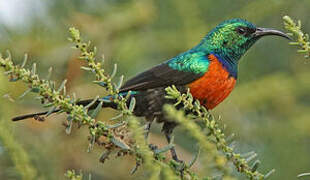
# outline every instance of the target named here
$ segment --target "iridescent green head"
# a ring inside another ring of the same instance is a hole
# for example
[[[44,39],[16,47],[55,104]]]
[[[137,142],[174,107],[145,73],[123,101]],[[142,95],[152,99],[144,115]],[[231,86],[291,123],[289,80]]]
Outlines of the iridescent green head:
[[[289,38],[286,34],[280,31],[272,29],[262,28],[257,27],[253,24],[245,20],[241,19],[232,19],[223,22],[216,27],[210,32],[207,35],[203,40],[196,48],[201,50],[205,50],[216,54],[222,58],[233,63],[238,61],[245,52],[259,39],[264,36],[269,35],[275,35],[284,37]]]

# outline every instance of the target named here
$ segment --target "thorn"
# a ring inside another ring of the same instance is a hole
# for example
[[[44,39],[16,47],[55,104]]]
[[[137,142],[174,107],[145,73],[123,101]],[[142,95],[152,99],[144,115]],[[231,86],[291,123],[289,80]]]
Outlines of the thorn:
[[[113,70],[110,76],[110,79],[113,79],[115,77],[117,70],[117,64],[114,64]]]
[[[74,104],[75,104],[77,100],[76,93],[73,92],[72,96],[72,100]]]
[[[235,139],[235,134],[233,133],[227,137],[226,140],[228,143],[233,141],[234,137]]]
[[[6,50],[7,55],[7,59],[10,60],[11,60],[11,54],[9,50]]]
[[[104,163],[105,161],[105,159],[106,161],[111,153],[112,152],[108,150],[108,151],[103,152],[101,156],[100,157],[99,162]]]
[[[47,117],[53,113],[56,109],[55,105],[54,107],[53,107],[49,110],[45,116],[46,117]]]
[[[244,158],[246,158],[253,155],[254,154],[256,153],[253,151],[249,151],[251,152],[244,153],[240,155]]]
[[[258,160],[256,160],[251,167],[251,171],[254,172],[257,170],[261,162]]]
[[[99,96],[96,96],[91,102],[84,107],[84,109],[89,109],[99,98]]]
[[[93,49],[94,55],[98,54],[97,53],[97,47],[95,45]]]
[[[87,152],[91,152],[91,151],[93,148],[96,138],[93,136],[91,136],[91,139],[88,147]]]
[[[236,141],[232,141],[229,145],[230,147],[234,149],[236,145]]]
[[[133,112],[136,104],[136,100],[133,96],[130,101],[129,110],[131,112]]]
[[[66,130],[66,134],[68,134],[68,136],[71,132],[72,126],[72,122],[73,120],[71,116],[68,116],[67,121]]]
[[[122,117],[123,117],[123,113],[120,113],[120,114],[116,116],[111,118],[110,120],[113,121],[118,119]]]
[[[107,125],[107,127],[106,125],[107,129],[112,129],[117,128],[123,125],[125,125],[125,121],[122,121],[122,122],[111,125]]]
[[[131,170],[130,174],[133,175],[138,169],[140,165],[140,162],[136,161],[136,163],[135,167]]]
[[[59,92],[65,88],[65,85],[67,81],[66,78],[61,84],[58,89],[57,92]]]
[[[176,145],[172,144],[168,144],[168,145],[158,149],[159,148],[154,149],[154,153],[156,154],[160,154],[168,151],[171,149]]]
[[[200,148],[198,148],[197,154],[196,152],[193,158],[189,163],[188,168],[191,168],[197,160],[200,153]]]
[[[89,71],[93,71],[93,69],[89,67],[82,66],[80,67],[82,70]]]
[[[33,63],[32,69],[31,70],[31,74],[34,75],[36,74],[36,63]]]
[[[104,54],[102,54],[101,59],[101,64],[104,65],[104,59],[105,61],[104,57]]]
[[[275,171],[275,169],[273,169],[269,171],[264,177],[264,179],[268,179]]]
[[[116,87],[116,88],[118,91],[121,87],[123,83],[124,77],[122,74],[120,77],[120,79],[117,86]]]
[[[48,74],[46,79],[49,80],[50,80],[50,79],[52,75],[53,68],[51,66],[48,71]]]
[[[308,176],[310,176],[310,173],[303,173],[301,174],[300,174],[297,176],[298,178]]]
[[[245,160],[247,163],[251,161],[257,157],[257,154],[255,153],[253,154]]]
[[[111,137],[110,140],[113,144],[119,147],[124,150],[129,150],[130,148],[128,145],[121,141],[113,137]]]
[[[98,114],[102,108],[102,106],[103,102],[101,100],[100,102],[90,115],[92,118],[95,118]]]
[[[25,66],[27,62],[28,56],[26,53],[24,56],[23,62],[21,66],[21,68],[25,68],[23,67]]]
[[[2,98],[7,98],[9,101],[14,102],[16,101],[9,95],[11,94],[6,94],[2,96],[4,97]]]
[[[51,102],[51,103],[44,104],[43,107],[45,108],[54,106],[54,103]]]
[[[106,83],[102,81],[92,81],[96,84],[97,84],[102,87],[106,87],[107,83]]]

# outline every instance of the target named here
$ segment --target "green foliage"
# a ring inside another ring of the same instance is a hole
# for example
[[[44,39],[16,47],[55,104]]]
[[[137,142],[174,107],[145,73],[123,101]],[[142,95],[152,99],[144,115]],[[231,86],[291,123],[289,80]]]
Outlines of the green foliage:
[[[17,170],[20,174],[22,178],[23,179],[28,180],[35,179],[37,174],[36,169],[34,169],[34,168],[30,162],[28,155],[20,144],[15,138],[12,133],[11,125],[6,121],[8,120],[1,119],[0,122],[0,141],[2,145],[3,145],[10,156]]]
[[[138,153],[141,154],[141,157],[138,156],[136,160],[137,161],[136,166],[134,170],[141,164],[143,163],[146,167],[149,172],[148,179],[153,180],[159,179],[160,167],[160,165],[153,161],[153,154],[149,148],[148,145],[145,140],[143,134],[143,132],[136,118],[131,117],[130,119],[129,117],[129,125],[133,133],[133,136],[136,141],[136,143],[135,148]]]
[[[0,114],[2,115],[0,119],[0,148],[1,146],[0,153],[9,158],[12,163],[13,169],[15,169],[16,173],[12,173],[14,176],[13,177],[28,180],[34,179],[38,177],[37,171],[33,165],[31,158],[28,153],[25,149],[25,145],[16,137],[16,130],[11,122],[7,120],[12,113],[12,109],[9,108],[8,103],[10,102],[14,102],[14,100],[9,94],[5,94],[4,98],[0,99]],[[8,82],[4,82],[0,84],[2,88],[8,88]],[[11,168],[10,166],[5,169],[0,168],[2,173],[6,171]],[[3,75],[0,80],[4,80]],[[9,102],[6,100],[9,99]],[[3,71],[0,72],[3,73]]]
[[[296,42],[290,42],[290,45],[300,46],[300,48],[297,52],[301,53],[305,53],[305,58],[310,58],[310,48],[309,35],[305,33],[301,30],[301,22],[302,21],[298,20],[297,25],[289,16],[285,16],[283,17],[285,28],[290,32],[289,35],[294,37],[295,40],[296,38]]]
[[[102,57],[102,63],[98,62],[97,63],[95,58],[96,54],[96,47],[94,47],[91,51],[90,48],[90,42],[86,43],[81,41],[80,34],[79,30],[78,30],[74,28],[70,28],[69,31],[72,37],[68,39],[74,43],[75,43],[75,48],[79,49],[81,53],[80,59],[87,61],[88,66],[86,67],[82,67],[82,69],[93,72],[94,73],[96,77],[96,81],[93,82],[96,83],[106,88],[110,96],[114,97],[113,100],[118,106],[119,110],[124,114],[122,115],[129,115],[133,114],[131,112],[134,106],[131,107],[131,109],[128,109],[126,105],[127,100],[130,95],[128,92],[128,96],[124,98],[124,97],[118,95],[118,90],[121,86],[123,81],[123,76],[121,76],[120,80],[116,86],[116,84],[112,84],[112,79],[116,74],[117,66],[115,65],[112,73],[110,76],[106,75],[102,66],[104,62],[104,57]]]
[[[68,171],[64,174],[65,176],[66,177],[71,180],[83,180],[83,176],[84,177],[82,172],[80,171],[78,175],[75,171],[76,170],[66,170]],[[88,180],[91,180],[91,176],[89,173]]]
[[[170,161],[165,161],[165,158],[160,158],[161,153],[166,151],[157,151],[151,152],[145,143],[143,137],[139,134],[138,125],[134,118],[131,118],[130,123],[130,127],[132,127],[133,135],[136,141],[136,145],[129,141],[129,137],[127,129],[123,129],[128,125],[128,120],[112,125],[107,125],[101,121],[97,121],[94,119],[99,111],[98,111],[93,115],[88,115],[88,109],[93,103],[84,107],[82,106],[76,105],[76,98],[70,98],[70,96],[66,94],[65,81],[61,84],[59,88],[56,88],[54,82],[47,80],[40,79],[36,72],[36,66],[34,63],[31,70],[29,70],[24,68],[25,62],[20,66],[14,64],[9,53],[6,58],[0,56],[0,65],[5,70],[11,81],[16,81],[20,80],[29,85],[30,90],[25,91],[28,92],[33,92],[38,94],[38,97],[44,105],[44,107],[50,107],[52,112],[57,109],[68,114],[67,123],[67,129],[71,130],[72,122],[76,123],[80,126],[84,125],[88,126],[90,138],[89,151],[92,150],[95,143],[101,145],[103,144],[108,153],[104,153],[100,159],[101,163],[105,161],[113,150],[118,149],[119,156],[130,154],[136,156],[137,161],[135,169],[143,162],[150,171],[151,172],[150,179],[159,179],[159,167],[163,168],[166,174],[177,174],[180,176],[178,164],[173,161],[174,166],[170,166]],[[77,43],[76,48],[80,49],[81,53],[81,58],[87,61],[88,66],[82,69],[93,71],[97,77],[95,83],[105,87],[114,98],[114,103],[117,104],[122,116],[125,115],[131,115],[136,101],[133,98],[128,109],[126,103],[129,96],[123,97],[118,95],[118,90],[121,84],[121,81],[117,86],[112,84],[111,76],[106,76],[100,64],[95,61],[95,51],[89,50],[90,43],[81,42],[80,38],[79,31],[73,28],[70,28],[70,32],[72,37],[71,41]],[[183,171],[191,177],[196,175],[188,169]],[[122,131],[119,135],[115,133],[115,129]],[[40,116],[35,118],[41,121],[45,119]],[[96,110],[101,109],[102,104],[99,104]],[[74,173],[71,173],[72,177],[76,177]],[[105,138],[102,142],[98,139]]]

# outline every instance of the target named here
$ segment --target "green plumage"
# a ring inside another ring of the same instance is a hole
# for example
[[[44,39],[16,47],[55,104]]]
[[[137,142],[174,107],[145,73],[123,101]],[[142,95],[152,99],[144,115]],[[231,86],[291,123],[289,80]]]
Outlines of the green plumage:
[[[251,32],[255,32],[256,26],[244,20],[240,19],[233,19],[231,20],[225,21],[208,33],[198,45],[188,51],[177,56],[166,62],[171,68],[185,72],[191,72],[197,74],[203,74],[208,71],[209,61],[207,57],[210,53],[216,55],[226,69],[230,72],[232,76],[237,77],[238,63],[239,60],[242,56],[259,38],[255,38],[253,34],[245,35],[240,35],[237,29],[241,27],[250,33]]]
[[[206,56],[207,54],[204,52],[196,52],[193,50],[192,50],[185,53],[181,54],[173,59],[167,62],[169,66],[170,67],[176,70],[179,70],[185,72],[191,72],[197,74],[203,75],[207,70],[208,68],[209,62]]]

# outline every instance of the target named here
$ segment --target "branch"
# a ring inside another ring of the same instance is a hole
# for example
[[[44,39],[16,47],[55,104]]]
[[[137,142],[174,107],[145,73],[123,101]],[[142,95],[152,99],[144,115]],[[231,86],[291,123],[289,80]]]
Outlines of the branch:
[[[283,17],[285,29],[287,29],[290,33],[287,34],[291,36],[297,41],[288,43],[291,45],[299,46],[300,48],[300,49],[296,51],[299,53],[303,53],[305,54],[305,58],[309,58],[310,56],[310,48],[309,35],[305,33],[301,30],[301,21],[299,20],[297,21],[297,25],[289,16],[285,16]]]
[[[121,114],[118,118],[122,116],[130,117],[130,125],[128,130],[128,120],[123,120],[118,123],[107,124],[101,121],[95,119],[103,104],[100,103],[92,113],[88,112],[88,108],[97,100],[101,100],[97,98],[87,106],[76,105],[76,97],[67,95],[65,86],[66,80],[57,88],[54,82],[40,78],[36,73],[36,64],[33,64],[31,70],[24,68],[27,60],[27,55],[22,65],[15,65],[12,60],[9,52],[6,57],[0,56],[0,66],[5,70],[5,74],[9,77],[10,81],[21,81],[27,84],[29,88],[22,96],[30,92],[36,93],[44,106],[50,108],[48,115],[56,109],[60,109],[59,113],[63,112],[67,113],[67,132],[71,131],[72,124],[75,123],[81,126],[87,126],[89,130],[89,152],[95,144],[104,147],[105,151],[99,160],[103,162],[108,158],[112,151],[117,152],[117,157],[128,155],[136,156],[137,164],[145,164],[148,171],[150,172],[152,179],[158,179],[161,171],[165,174],[175,179],[182,174],[179,173],[179,165],[172,160],[168,161],[162,154],[170,149],[166,148],[163,150],[151,151],[142,137],[141,139],[138,126],[134,117],[131,117],[135,104],[135,100],[131,99],[129,107],[127,107],[127,102],[130,95],[124,97],[118,94],[118,90],[122,83],[122,78],[117,85],[112,83],[112,78],[116,72],[116,67],[110,76],[105,74],[101,63],[96,62],[95,58],[96,52],[95,48],[90,49],[90,43],[86,43],[81,41],[80,35],[78,30],[71,28],[70,32],[72,36],[70,40],[77,44],[74,46],[79,49],[81,53],[80,59],[86,60],[87,66],[81,68],[95,73],[96,79],[95,83],[105,88],[111,95]],[[184,174],[190,177],[196,177],[195,173],[188,169],[184,169]],[[39,117],[35,117],[39,120],[43,120],[45,118]],[[134,132],[132,137],[131,132]]]
[[[283,17],[285,29],[286,29],[291,32],[287,35],[293,36],[296,41],[297,42],[291,42],[288,44],[298,46],[301,48],[296,52],[300,53],[304,53],[307,54],[303,57],[308,58],[310,58],[310,47],[309,34],[305,33],[300,29],[302,29],[300,20],[297,21],[297,24],[295,23],[293,19],[292,20],[289,16],[285,16]],[[298,178],[309,177],[310,175],[310,173],[304,173],[297,175]]]
[[[178,121],[184,129],[185,129],[198,141],[202,148],[212,152],[211,154],[216,154],[213,152],[215,148],[211,146],[216,146],[218,150],[222,151],[225,155],[227,160],[233,162],[234,165],[239,172],[244,174],[250,179],[265,179],[269,177],[274,171],[273,169],[265,175],[257,171],[257,169],[260,161],[256,161],[251,167],[248,163],[256,157],[256,153],[247,153],[246,158],[242,157],[242,155],[234,152],[234,149],[228,145],[227,141],[228,137],[224,134],[218,121],[200,104],[198,100],[194,100],[192,96],[188,90],[187,94],[181,94],[175,86],[166,88],[167,95],[166,98],[171,99],[177,99],[175,106],[181,103],[184,105],[184,110],[178,111],[170,105],[165,105],[165,109],[168,118]],[[209,129],[209,136],[213,136],[215,141],[206,142],[211,138],[206,136],[202,129],[197,126],[191,119],[200,119],[204,123],[203,127]],[[184,112],[190,112],[189,117],[185,117]],[[219,166],[225,169],[224,165]],[[212,158],[216,158],[216,156]]]
[[[124,76],[121,76],[121,77],[117,85],[116,84],[112,84],[112,80],[116,74],[117,69],[117,65],[115,63],[114,68],[112,73],[110,76],[105,74],[105,70],[103,68],[104,61],[104,57],[103,55],[101,63],[96,61],[96,54],[97,50],[96,47],[92,48],[91,47],[91,43],[89,42],[83,42],[81,39],[79,30],[75,28],[70,28],[69,31],[71,36],[72,37],[68,39],[75,44],[74,48],[79,49],[81,54],[79,58],[86,61],[87,63],[87,67],[80,67],[86,71],[90,71],[95,74],[96,81],[93,82],[105,88],[108,92],[113,98],[114,103],[118,105],[118,109],[120,110],[127,115],[131,115],[132,113],[128,109],[126,105],[126,103],[129,97],[125,98],[121,96],[119,96],[119,89],[121,86],[123,82]]]

